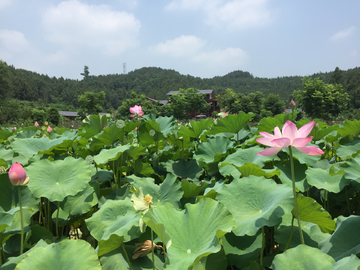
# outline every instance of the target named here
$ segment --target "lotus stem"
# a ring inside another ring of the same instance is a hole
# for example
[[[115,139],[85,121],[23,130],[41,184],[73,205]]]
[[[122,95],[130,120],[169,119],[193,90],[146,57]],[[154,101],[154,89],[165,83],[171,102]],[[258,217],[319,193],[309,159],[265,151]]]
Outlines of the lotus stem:
[[[299,231],[301,243],[304,244],[305,244],[301,227],[299,211],[298,206],[297,200],[297,196],[295,182],[294,162],[293,160],[291,144],[290,146],[289,144],[290,165],[291,165],[292,184],[292,185],[294,200],[294,204],[296,215],[296,219],[297,217]]]
[[[262,244],[260,256],[260,264],[263,268],[263,255],[265,247],[265,236],[264,227],[262,227]]]
[[[351,211],[350,207],[348,194],[347,187],[348,186],[345,186],[346,200],[349,213],[349,215],[351,215]]]
[[[21,190],[20,192],[21,186],[18,186],[18,195],[20,210],[21,227],[21,242],[20,251],[20,255],[23,254],[23,250],[24,242],[23,244],[24,239],[23,238],[24,234],[23,221],[22,204],[21,199]]]
[[[152,258],[153,266],[153,270],[155,270],[155,265],[154,252],[154,248],[153,235],[153,231],[151,228],[151,244]]]
[[[125,247],[124,243],[122,243],[122,248],[124,253],[129,266],[129,269],[132,270],[132,267],[127,253]]]
[[[60,203],[59,200],[57,204],[57,208],[56,223],[56,232],[57,238],[59,241],[60,237],[59,239],[58,227],[58,223],[59,211],[60,207]]]
[[[98,168],[96,162],[94,161],[95,166],[97,174],[97,178],[98,182],[97,180],[98,184],[98,199],[100,199],[100,186],[99,177]]]
[[[292,239],[293,231],[294,217],[292,217],[291,227],[291,231],[289,239],[285,248],[283,252],[285,252],[287,250],[291,240]]]

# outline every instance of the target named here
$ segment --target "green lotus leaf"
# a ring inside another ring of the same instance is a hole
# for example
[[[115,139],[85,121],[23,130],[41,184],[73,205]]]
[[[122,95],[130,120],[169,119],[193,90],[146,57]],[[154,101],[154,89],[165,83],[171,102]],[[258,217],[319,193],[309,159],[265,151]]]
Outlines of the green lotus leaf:
[[[21,229],[20,218],[20,212],[18,194],[18,189],[20,188],[22,203],[23,212],[24,218],[24,227],[28,226],[31,222],[31,216],[35,214],[38,210],[39,204],[39,200],[35,198],[27,186],[13,186],[10,181],[7,174],[0,174],[0,206],[4,211],[13,216],[15,220],[10,226],[6,228],[6,233],[14,230],[17,231]]]
[[[341,144],[337,150],[336,149],[336,154],[341,158],[345,160],[346,159],[349,157],[354,156],[356,156],[358,152],[360,149],[360,140],[353,140],[346,144],[342,145]]]
[[[7,130],[0,129],[0,143],[2,143],[6,140],[8,139],[8,137],[13,133]]]
[[[183,198],[190,198],[194,197],[198,194],[209,185],[211,184],[208,182],[203,181],[191,182],[189,180],[185,179],[181,181],[181,185],[184,192]]]
[[[217,137],[210,139],[206,142],[202,143],[199,145],[197,150],[194,155],[194,158],[198,161],[202,161],[206,163],[217,162],[224,156],[227,151],[227,149],[233,146],[233,142],[228,139],[229,138],[223,137]]]
[[[228,265],[227,259],[226,257],[223,249],[222,248],[219,252],[215,253],[213,253],[205,257],[203,257],[195,264],[191,267],[190,266],[189,270],[213,270],[226,269]]]
[[[146,146],[155,144],[156,141],[160,141],[163,137],[163,136],[160,129],[160,125],[156,120],[152,119],[141,125],[138,129],[138,135],[139,143]]]
[[[202,119],[201,121],[190,121],[190,127],[185,126],[181,126],[177,133],[179,137],[183,137],[198,138],[202,135],[204,131],[206,131],[208,127],[210,127],[213,123],[212,119],[210,118],[206,119]]]
[[[120,270],[129,269],[126,257],[122,248],[118,248],[100,257],[100,261],[103,268],[103,270]],[[152,255],[150,252],[147,256],[137,258],[134,260],[131,255],[135,249],[135,245],[125,245],[125,249],[130,261],[133,270],[153,270]],[[164,256],[155,253],[155,269],[159,270],[163,270],[163,261],[159,258]]]
[[[351,159],[347,161],[338,165],[337,168],[341,170],[341,169],[345,171],[345,178],[359,182],[360,174],[360,155],[359,155],[354,158],[349,158]]]
[[[260,254],[262,245],[262,235],[260,231],[256,235],[252,236],[237,236],[233,233],[229,233],[225,235],[221,238],[223,246],[227,259],[229,265],[234,265],[239,268],[242,269],[250,264],[251,261],[256,261]]]
[[[227,176],[230,175],[235,178],[246,177],[251,175],[258,176],[265,176],[266,178],[270,178],[275,175],[279,175],[279,171],[275,168],[276,169],[261,169],[257,164],[251,163],[246,163],[240,167],[237,166],[231,163],[222,162],[219,166],[219,171],[223,176]]]
[[[39,225],[34,225],[32,226],[31,227],[31,234],[28,242],[30,245],[34,245],[40,241],[41,239],[45,241],[55,242],[56,241],[56,237],[50,231],[44,227]]]
[[[131,157],[135,160],[139,158],[139,156],[147,154],[147,150],[146,147],[138,145],[139,144],[135,144],[131,145],[127,153]]]
[[[148,194],[152,196],[153,206],[157,206],[161,204],[170,203],[176,208],[179,208],[179,202],[183,195],[183,191],[179,182],[174,175],[168,174],[163,182],[159,185],[155,184],[154,179],[152,178],[142,178],[134,176],[129,176],[127,179],[133,186],[137,190],[141,187],[144,195]]]
[[[315,125],[309,135],[309,136],[313,136],[313,141],[321,140],[327,135],[333,131],[334,131],[336,127],[334,126],[329,126],[321,122],[316,121],[319,126]],[[307,120],[304,124],[308,123],[308,121]]]
[[[297,194],[297,199],[300,219],[304,221],[311,222],[318,225],[322,232],[327,233],[332,233],[335,229],[335,222],[327,211],[323,209],[321,205],[317,203],[314,199],[310,197],[306,197],[301,194]],[[295,218],[296,214],[294,208],[292,212]]]
[[[18,263],[22,261],[26,256],[36,248],[41,247],[46,247],[48,244],[43,240],[39,240],[33,248],[20,255],[16,257],[9,257],[7,261],[0,267],[1,270],[14,270]]]
[[[98,241],[102,240],[106,240],[110,239],[111,235],[115,234],[121,237],[127,235],[128,235],[128,241],[139,236],[139,230],[134,226],[138,226],[141,214],[136,213],[136,211],[131,200],[128,197],[124,200],[107,200],[96,213],[93,214],[93,216],[86,220],[86,224],[92,236]]]
[[[251,261],[253,262],[250,262],[249,266],[248,266],[242,269],[245,270],[267,270],[257,262],[255,261]]]
[[[55,270],[71,269],[98,270],[102,269],[99,261],[94,249],[92,248],[90,244],[82,240],[64,240],[58,243],[54,243],[45,247],[37,247],[30,250],[22,261],[16,266],[15,270],[27,270],[29,269],[46,270],[50,269]]]
[[[257,165],[261,168],[262,168],[269,159],[265,156],[260,156],[256,154],[260,152],[264,149],[263,148],[257,145],[256,146],[244,149],[237,149],[236,152],[227,156],[224,161],[219,164],[226,163],[233,164],[238,167],[240,167],[246,164],[247,163],[253,163]],[[280,159],[276,156],[274,160],[278,160]]]
[[[274,232],[274,237],[276,241],[279,245],[279,250],[284,250],[288,243],[291,233],[292,235],[288,248],[292,248],[297,246],[301,243],[296,217],[295,218],[291,212],[287,212],[282,218],[282,222],[278,228]],[[318,248],[319,243],[323,241],[329,237],[329,233],[323,233],[318,225],[310,222],[302,221],[301,219],[301,226],[305,243],[306,245]],[[293,221],[293,229],[292,226],[292,219]]]
[[[305,173],[307,169],[308,168],[306,164],[302,164],[296,159],[294,159],[294,169],[296,173],[295,174],[295,185],[300,191],[304,192],[309,186],[307,182],[306,181],[306,175]],[[287,163],[278,163],[274,165],[274,166],[280,170],[280,172],[279,177],[282,183],[287,185],[292,186],[292,182],[291,167],[289,162]]]
[[[93,182],[91,182],[85,187],[86,188],[75,195],[71,196],[68,196],[62,201],[60,205],[63,210],[73,216],[80,215],[87,213],[92,207],[98,203],[97,192],[97,184]]]
[[[20,132],[19,132],[16,137],[19,138],[30,138],[34,136],[36,136],[36,130],[28,130]]]
[[[345,257],[336,262],[332,270],[341,270],[345,269],[350,270],[358,270],[360,266],[360,259],[354,254],[350,255],[352,256]]]
[[[4,163],[0,165],[6,168],[7,168],[12,165],[13,162],[12,161],[14,155],[14,151],[12,149],[8,150],[7,150],[4,148],[0,148],[0,156]]]
[[[95,149],[99,149],[106,145],[112,145],[116,140],[120,140],[124,135],[124,130],[120,128],[119,128],[115,125],[114,125],[109,128],[103,130],[103,131],[98,137],[94,138],[93,139],[90,145],[90,149],[95,150]]]
[[[159,123],[159,127],[161,132],[164,136],[166,136],[173,131],[176,124],[175,125],[176,120],[173,116],[169,117],[165,117],[159,116],[161,117],[157,117],[155,121],[158,123]]]
[[[75,132],[66,132],[58,138],[52,139],[52,140],[48,138],[44,137],[40,138],[30,138],[18,139],[11,144],[12,148],[14,151],[27,158],[29,158],[38,153],[45,154],[52,154],[53,149],[61,149],[66,151],[72,145],[75,138],[77,136]]]
[[[336,229],[334,233],[327,239],[319,244],[320,250],[326,253],[332,257],[337,261],[343,258],[360,252],[360,238],[354,235],[358,235],[360,226],[360,216],[351,216],[347,217],[339,216],[336,222]]]
[[[107,124],[107,119],[106,115],[102,115],[98,114],[99,115],[90,115],[88,116],[83,120],[81,125],[79,129],[79,136],[81,136],[88,139],[101,132]]]
[[[310,185],[317,187],[319,189],[324,189],[330,192],[338,193],[339,192],[347,185],[350,183],[350,180],[345,178],[344,176],[345,172],[344,170],[340,170],[336,172],[334,166],[331,166],[329,169],[325,170],[321,168],[310,168],[306,171],[307,181]]]
[[[70,157],[68,157],[63,160],[58,160],[51,162],[46,159],[40,160],[33,163],[26,168],[27,173],[30,178],[28,185],[31,192],[38,198],[43,197],[47,198],[51,201],[57,201],[61,202],[65,197],[75,195],[86,188],[91,178],[91,170],[89,165],[84,159],[77,159]]]
[[[111,234],[113,235],[110,235],[109,239],[105,240],[100,240],[98,244],[98,250],[97,254],[99,257],[112,251],[122,246],[123,244],[123,236],[119,236],[115,234]]]
[[[346,119],[341,128],[338,128],[336,129],[339,134],[343,137],[345,137],[352,134],[360,134],[360,120],[355,120],[353,121],[347,120]]]
[[[121,155],[121,154],[129,149],[130,149],[130,145],[128,144],[124,145],[120,145],[114,148],[110,149],[102,149],[100,153],[98,155],[94,156],[94,160],[98,165],[101,164],[105,164],[110,161],[114,161],[118,159]]]
[[[241,130],[248,126],[249,122],[249,120],[254,116],[250,114],[247,114],[241,111],[236,115],[230,114],[228,115],[224,118],[220,120],[212,127],[211,132],[212,134],[223,133],[221,132],[228,133],[232,133],[236,134]]]
[[[275,127],[279,127],[281,131],[283,125],[284,125],[287,120],[291,120],[292,115],[290,114],[279,114],[274,117],[271,116],[271,117],[262,118],[257,127],[259,132],[266,132],[271,133],[273,132]]]
[[[276,255],[272,263],[272,269],[277,270],[290,270],[288,269],[294,270],[315,269],[319,269],[326,270],[331,269],[336,264],[333,258],[316,248],[311,247],[304,245],[300,245],[295,248],[289,249],[283,253]]]
[[[167,171],[181,178],[183,178],[198,179],[200,175],[201,175],[203,171],[198,165],[194,159],[193,159],[186,161],[182,159],[176,161],[170,160],[166,162],[165,167]]]
[[[294,147],[292,147],[292,151],[293,157],[294,157],[302,164],[306,164],[309,166],[311,166],[318,162],[321,156],[322,155],[309,155],[304,153],[300,151]],[[284,148],[283,150],[289,154],[288,149],[289,148]],[[315,144],[310,144],[310,143],[307,145],[316,146]]]
[[[221,245],[218,238],[229,232],[235,224],[234,219],[230,212],[226,209],[224,205],[209,198],[205,198],[200,200],[197,204],[185,204],[185,211],[178,211],[170,204],[161,205],[150,209],[143,217],[144,222],[153,229],[167,247],[167,255],[166,264],[169,269],[186,270],[191,266],[195,265],[201,258],[220,251]]]
[[[6,229],[7,227],[11,226],[15,219],[12,215],[4,211],[4,210],[0,205],[0,233]],[[1,242],[0,245],[2,244]]]
[[[293,207],[293,200],[292,189],[288,186],[276,184],[273,180],[270,180],[263,177],[250,176],[245,178],[235,179],[232,183],[223,186],[221,190],[218,190],[217,199],[225,205],[230,212],[234,215],[236,222],[236,226],[233,230],[234,233],[239,236],[247,235],[252,236],[256,234],[261,227],[268,226],[274,226],[280,224],[281,218],[287,211],[291,211]]]

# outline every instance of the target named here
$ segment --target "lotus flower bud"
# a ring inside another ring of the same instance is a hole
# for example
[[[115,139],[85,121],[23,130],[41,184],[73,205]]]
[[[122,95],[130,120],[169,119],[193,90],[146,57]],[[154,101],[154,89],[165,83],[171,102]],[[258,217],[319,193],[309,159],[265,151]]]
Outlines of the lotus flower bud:
[[[12,165],[12,166],[9,171],[9,178],[12,184],[16,186],[21,185],[26,185],[29,181],[29,177],[26,177],[26,172],[25,170],[20,163],[16,162]]]
[[[288,105],[291,107],[295,107],[296,105],[294,101],[295,100],[291,100],[290,104]]]
[[[50,133],[52,132],[52,129],[49,125],[47,128],[47,132]]]
[[[34,125],[36,126],[34,127],[39,127],[39,125],[37,121],[36,121]]]

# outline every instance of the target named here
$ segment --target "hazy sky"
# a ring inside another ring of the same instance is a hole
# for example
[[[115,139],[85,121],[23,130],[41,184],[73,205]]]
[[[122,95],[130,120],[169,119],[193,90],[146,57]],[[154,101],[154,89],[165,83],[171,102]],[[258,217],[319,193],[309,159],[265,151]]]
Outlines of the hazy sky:
[[[0,59],[17,68],[22,68],[51,76],[80,79],[85,65],[89,66],[90,75],[121,74],[125,62],[127,72],[144,67],[157,67],[176,70],[182,74],[206,78],[221,76],[235,70],[247,71],[258,77],[268,78],[297,75],[304,76],[319,72],[333,71],[337,66],[343,70],[360,66],[360,1],[356,0],[280,0],[119,0],[72,0],[68,1],[48,0],[0,0]]]

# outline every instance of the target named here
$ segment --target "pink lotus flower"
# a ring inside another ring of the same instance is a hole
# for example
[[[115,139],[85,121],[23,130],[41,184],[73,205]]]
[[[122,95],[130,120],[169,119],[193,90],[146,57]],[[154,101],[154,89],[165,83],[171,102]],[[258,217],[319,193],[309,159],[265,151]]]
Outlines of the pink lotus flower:
[[[14,127],[13,126],[12,130],[16,130],[18,128]]]
[[[52,132],[52,129],[49,125],[47,128],[47,132],[50,133]]]
[[[311,131],[315,123],[313,121],[303,126],[298,130],[295,124],[288,120],[284,125],[281,132],[279,128],[275,127],[274,131],[274,135],[270,134],[266,132],[260,132],[261,137],[255,140],[260,143],[270,147],[256,154],[258,155],[265,156],[269,156],[277,154],[281,149],[285,147],[292,146],[296,148],[300,151],[306,154],[313,155],[319,155],[324,153],[322,150],[315,146],[306,146],[306,144],[310,142],[313,137],[307,137]]]
[[[135,107],[130,107],[130,109],[129,109],[132,114],[130,116],[132,117],[145,115],[144,114],[143,110],[142,112],[142,107],[137,105],[133,106]]]
[[[37,121],[36,121],[34,125],[36,126],[34,127],[39,127],[39,125]]]
[[[12,184],[16,186],[21,185],[26,185],[29,181],[29,177],[26,177],[26,172],[25,170],[20,163],[16,162],[12,165],[12,166],[9,171],[9,178]]]
[[[288,105],[291,107],[295,107],[296,105],[294,101],[295,100],[291,100],[290,104]]]

